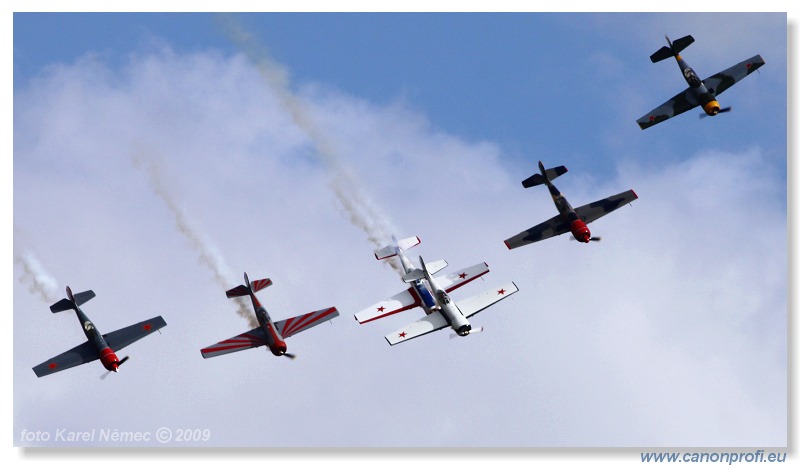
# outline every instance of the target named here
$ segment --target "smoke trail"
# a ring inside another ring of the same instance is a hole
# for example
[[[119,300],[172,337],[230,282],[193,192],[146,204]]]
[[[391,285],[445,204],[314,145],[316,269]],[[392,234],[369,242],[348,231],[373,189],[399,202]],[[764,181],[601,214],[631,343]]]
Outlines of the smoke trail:
[[[367,236],[368,241],[376,248],[381,248],[396,230],[360,188],[360,184],[350,170],[344,166],[337,156],[335,146],[316,125],[301,101],[289,89],[289,73],[283,66],[272,60],[266,48],[259,44],[253,35],[248,31],[231,15],[222,15],[217,17],[224,31],[230,39],[256,66],[270,87],[276,94],[296,125],[305,131],[315,145],[317,158],[327,167],[332,176],[331,184],[335,197],[347,214],[348,220],[352,225],[362,230]],[[388,264],[400,274],[404,274],[400,265],[394,262]]]
[[[233,286],[231,272],[221,253],[211,242],[203,238],[190,224],[183,210],[171,196],[164,183],[157,165],[151,161],[145,161],[141,155],[134,154],[132,158],[136,167],[144,170],[148,177],[154,192],[163,200],[174,217],[177,228],[191,243],[193,248],[199,253],[199,259],[200,263],[210,268],[215,282],[226,290]],[[258,323],[245,300],[238,296],[235,300],[237,304],[237,314],[249,321],[250,327],[257,327]]]
[[[14,253],[14,262],[22,268],[24,274],[19,278],[20,283],[27,285],[30,292],[40,297],[43,301],[49,305],[56,301],[57,282],[52,276],[47,273],[32,252],[28,251],[23,254]]]

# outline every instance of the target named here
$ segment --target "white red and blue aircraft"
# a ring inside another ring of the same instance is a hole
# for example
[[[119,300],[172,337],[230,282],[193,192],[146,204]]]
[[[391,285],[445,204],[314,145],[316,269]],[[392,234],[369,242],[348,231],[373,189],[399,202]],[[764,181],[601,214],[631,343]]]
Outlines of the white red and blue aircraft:
[[[255,280],[251,283],[245,272],[244,277],[245,283],[227,291],[225,295],[229,298],[245,296],[250,297],[259,326],[244,333],[202,349],[201,352],[204,359],[261,346],[265,346],[276,356],[284,356],[295,359],[295,355],[287,352],[286,338],[339,316],[336,307],[331,307],[276,322],[272,321],[267,311],[261,304],[254,293],[273,284],[270,279]]]
[[[115,352],[166,326],[166,322],[159,316],[138,323],[106,334],[101,334],[81,309],[80,306],[95,297],[95,293],[91,290],[73,294],[69,286],[66,286],[67,297],[57,302],[50,307],[51,313],[56,313],[69,310],[74,310],[86,336],[87,341],[34,367],[33,371],[39,377],[48,375],[99,359],[105,368],[110,372],[118,372],[118,367],[128,360],[129,356],[119,359]]]
[[[403,281],[411,285],[408,289],[363,310],[355,315],[356,320],[362,324],[420,306],[426,313],[425,317],[397,331],[385,336],[388,343],[394,345],[449,326],[460,336],[465,336],[478,331],[473,329],[467,319],[519,290],[513,282],[456,303],[451,300],[448,293],[490,272],[487,263],[481,263],[434,279],[433,275],[448,265],[443,259],[426,264],[420,256],[420,268],[416,268],[403,252],[421,243],[417,236],[397,241],[393,236],[393,244],[375,251],[375,256],[379,261],[397,256],[405,273],[402,277]]]

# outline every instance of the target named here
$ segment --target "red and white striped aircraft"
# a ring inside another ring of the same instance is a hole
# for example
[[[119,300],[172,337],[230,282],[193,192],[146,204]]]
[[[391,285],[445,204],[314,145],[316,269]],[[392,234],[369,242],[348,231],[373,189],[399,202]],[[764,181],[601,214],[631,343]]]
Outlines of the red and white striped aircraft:
[[[276,322],[272,321],[266,310],[255,296],[255,292],[273,284],[270,279],[255,280],[251,283],[245,272],[244,277],[245,283],[227,291],[225,295],[229,298],[245,296],[250,296],[259,326],[249,331],[202,349],[201,352],[204,359],[261,346],[265,346],[276,356],[285,356],[291,358],[296,358],[294,354],[287,353],[286,338],[329,320],[340,315],[335,307],[331,307]]]

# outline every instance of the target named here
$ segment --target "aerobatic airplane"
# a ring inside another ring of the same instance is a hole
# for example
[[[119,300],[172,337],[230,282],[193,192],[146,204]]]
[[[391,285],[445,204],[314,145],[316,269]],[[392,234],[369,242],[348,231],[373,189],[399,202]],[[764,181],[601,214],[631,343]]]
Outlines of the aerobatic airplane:
[[[204,359],[261,346],[265,346],[276,356],[285,356],[289,358],[295,358],[295,354],[287,353],[286,343],[284,339],[329,320],[340,315],[335,307],[331,307],[276,322],[272,321],[266,310],[255,296],[255,292],[273,284],[270,279],[255,280],[251,283],[245,272],[244,277],[245,283],[227,291],[225,295],[229,298],[245,296],[250,297],[259,325],[255,328],[232,338],[202,349],[201,352]]]
[[[158,316],[107,334],[100,333],[79,306],[95,297],[95,293],[90,290],[78,293],[73,295],[70,287],[66,287],[67,297],[57,302],[50,307],[51,313],[74,310],[83,328],[87,341],[34,367],[33,371],[39,377],[48,375],[99,359],[105,368],[110,372],[118,372],[119,366],[129,359],[128,355],[120,360],[115,353],[123,348],[144,337],[164,327],[166,323],[161,316]]]
[[[574,209],[551,181],[561,175],[567,172],[567,167],[561,166],[545,170],[543,163],[539,161],[538,165],[541,172],[522,181],[523,187],[528,188],[543,184],[547,185],[559,214],[552,218],[512,237],[504,241],[509,250],[516,248],[548,238],[570,232],[575,239],[582,242],[599,241],[600,237],[592,237],[587,224],[601,217],[638,198],[634,191],[630,190]]]
[[[419,244],[419,237],[412,237],[397,241],[393,236],[393,244],[374,251],[376,258],[382,260],[397,256],[405,273],[402,278],[404,282],[411,284],[410,288],[402,292],[365,309],[355,315],[356,320],[362,324],[419,306],[425,311],[426,317],[384,337],[392,345],[450,326],[461,337],[479,330],[474,330],[466,319],[519,290],[513,282],[456,303],[452,302],[448,293],[486,274],[489,270],[485,262],[434,279],[433,274],[445,268],[447,264],[443,259],[427,264],[419,257],[421,268],[415,268],[409,259],[405,256],[404,251]]]
[[[675,58],[689,87],[663,104],[636,120],[641,129],[645,129],[698,106],[702,106],[704,113],[700,117],[711,116],[730,111],[731,107],[720,108],[716,97],[739,81],[765,64],[764,60],[760,55],[756,55],[704,80],[700,80],[694,71],[683,59],[679,53],[688,46],[693,43],[694,39],[690,34],[674,41],[666,37],[669,46],[664,46],[649,57],[655,63],[670,57]]]

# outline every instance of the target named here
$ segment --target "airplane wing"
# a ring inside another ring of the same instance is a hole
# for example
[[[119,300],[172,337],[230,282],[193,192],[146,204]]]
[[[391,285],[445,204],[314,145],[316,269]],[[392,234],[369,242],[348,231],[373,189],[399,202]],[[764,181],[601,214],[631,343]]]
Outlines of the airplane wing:
[[[709,91],[716,96],[720,94],[732,86],[737,82],[765,64],[764,60],[760,55],[756,55],[708,78],[703,82]]]
[[[87,341],[79,345],[36,366],[32,368],[38,378],[61,371],[86,363],[90,362],[99,358],[97,351],[92,344]]]
[[[477,264],[440,277],[436,277],[435,279],[439,286],[449,293],[454,290],[476,279],[489,272],[488,265],[484,262]]]
[[[439,311],[435,311],[413,323],[385,336],[386,340],[391,346],[441,329],[449,325],[447,321]]]
[[[364,309],[355,315],[356,320],[361,324],[404,311],[421,305],[419,298],[412,291],[412,287],[391,297]]]
[[[166,326],[166,323],[161,316],[158,316],[147,320],[103,335],[107,343],[114,351],[118,351],[136,341]]]
[[[576,214],[587,224],[639,198],[632,189],[625,192],[593,202],[575,209]]]
[[[564,221],[560,214],[550,219],[512,237],[504,241],[506,245],[509,249],[517,248],[535,242],[565,233],[569,230],[569,224]]]
[[[275,326],[283,337],[286,338],[291,336],[329,320],[340,315],[335,307],[331,307],[276,322]]]
[[[640,127],[643,130],[689,110],[699,105],[699,103],[692,92],[691,87],[673,97],[665,103],[654,109],[637,120],[637,123]]]
[[[468,318],[519,291],[517,286],[512,282],[500,286],[492,290],[487,291],[460,301],[456,302],[458,308],[464,316]]]
[[[209,358],[221,355],[240,351],[256,347],[267,345],[266,337],[262,328],[258,327],[249,331],[205,348],[201,349],[201,353],[204,358]]]

